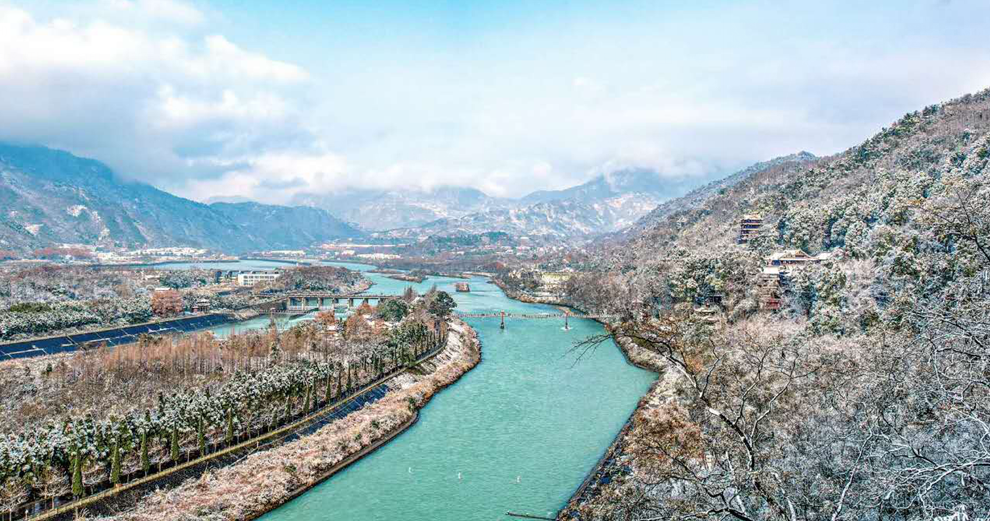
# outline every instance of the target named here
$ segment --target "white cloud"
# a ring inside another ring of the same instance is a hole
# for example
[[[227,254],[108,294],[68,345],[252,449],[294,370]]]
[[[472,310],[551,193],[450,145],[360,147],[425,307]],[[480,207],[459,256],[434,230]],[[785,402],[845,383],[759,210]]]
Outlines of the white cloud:
[[[105,4],[112,9],[120,11],[128,16],[139,16],[186,25],[199,25],[206,21],[206,16],[202,11],[188,4],[172,0],[105,0]]]
[[[214,73],[222,70],[227,74],[235,77],[240,76],[290,83],[302,81],[308,79],[308,74],[300,67],[290,64],[272,60],[260,54],[246,52],[219,35],[211,35],[206,38],[207,53],[205,55],[208,61],[203,64],[205,72]]]
[[[605,86],[599,81],[583,76],[578,76],[572,82],[573,86],[580,91],[584,91],[589,93],[596,94],[605,90]]]
[[[171,0],[138,0],[138,9],[144,11],[152,16],[175,22],[192,25],[202,24],[205,20],[205,17],[203,13],[190,5]]]
[[[907,9],[881,2],[850,17],[842,10],[801,2],[754,3],[695,11],[646,2],[642,12],[588,9],[587,20],[557,12],[544,23],[504,23],[489,27],[480,19],[454,34],[430,21],[395,16],[395,27],[382,17],[325,17],[277,46],[279,54],[308,62],[276,60],[255,28],[223,23],[204,0],[194,5],[176,0],[94,0],[73,4],[0,0],[0,139],[46,144],[104,160],[118,171],[192,198],[237,195],[284,203],[298,193],[340,190],[346,187],[427,188],[448,184],[469,185],[497,195],[521,195],[531,190],[562,188],[623,167],[652,167],[665,177],[706,176],[803,149],[828,154],[855,144],[909,110],[985,87],[990,78],[983,61],[990,50],[981,21],[990,15],[988,4],[960,2],[946,8],[923,5]]]
[[[245,157],[229,161],[219,166],[229,170],[217,179],[191,179],[184,191],[194,198],[205,199],[212,195],[238,196],[273,202],[287,202],[293,195],[303,192],[328,192],[337,188],[337,180],[345,173],[346,163],[343,158],[329,152],[306,154],[283,152],[266,154],[256,157]]]
[[[142,178],[167,189],[186,189],[188,179],[206,180],[222,175],[225,169],[254,163],[286,149],[305,154],[314,142],[297,105],[304,96],[298,89],[308,83],[308,74],[303,68],[245,50],[219,35],[167,30],[158,32],[107,21],[100,17],[72,20],[62,18],[42,19],[25,10],[0,4],[0,114],[4,114],[4,125],[0,126],[0,140],[47,144],[106,161],[122,174]],[[146,0],[116,3],[113,7],[191,25],[201,19],[201,12],[174,1]]]

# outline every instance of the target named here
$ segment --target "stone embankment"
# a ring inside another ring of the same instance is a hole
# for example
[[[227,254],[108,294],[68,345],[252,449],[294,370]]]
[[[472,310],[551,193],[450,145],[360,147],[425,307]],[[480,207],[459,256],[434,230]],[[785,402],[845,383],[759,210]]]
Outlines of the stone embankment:
[[[383,398],[339,420],[330,423],[313,433],[266,451],[252,454],[229,466],[209,471],[170,490],[155,491],[140,499],[136,508],[99,519],[123,521],[191,520],[195,519],[226,520],[254,519],[294,498],[392,439],[414,423],[419,410],[438,392],[452,384],[481,361],[481,347],[476,334],[465,322],[455,319],[450,327],[447,346],[431,358],[420,363],[416,369],[402,373],[388,382],[390,390]]]

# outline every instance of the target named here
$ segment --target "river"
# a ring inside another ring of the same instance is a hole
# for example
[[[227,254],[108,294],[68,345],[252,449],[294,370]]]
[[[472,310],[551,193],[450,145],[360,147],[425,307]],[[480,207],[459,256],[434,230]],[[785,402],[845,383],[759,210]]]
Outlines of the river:
[[[572,350],[574,341],[602,331],[601,325],[589,320],[571,320],[568,332],[558,320],[507,319],[506,330],[499,329],[499,319],[467,319],[482,341],[483,362],[451,387],[437,395],[421,412],[419,422],[387,445],[299,497],[261,518],[265,521],[384,520],[421,520],[452,521],[508,519],[506,511],[551,517],[567,500],[601,456],[656,376],[627,364],[616,346],[605,345],[578,361]],[[391,280],[379,274],[365,273],[375,284],[372,293],[399,293],[410,285],[423,293],[434,284],[454,296],[459,312],[504,311],[518,313],[544,313],[552,310],[547,306],[527,304],[508,299],[496,286],[481,278],[470,279],[471,293],[456,293],[452,285],[462,279],[432,277],[420,284]],[[365,272],[373,266],[335,263]]]

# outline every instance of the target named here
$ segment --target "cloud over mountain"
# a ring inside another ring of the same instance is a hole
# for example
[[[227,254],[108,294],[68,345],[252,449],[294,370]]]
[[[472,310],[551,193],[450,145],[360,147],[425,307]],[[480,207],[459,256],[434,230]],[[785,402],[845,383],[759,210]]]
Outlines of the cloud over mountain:
[[[678,6],[634,0],[611,6],[578,2],[568,9],[511,0],[494,9],[483,4],[426,6],[388,0],[379,3],[305,3],[286,8],[271,3],[222,3],[205,0],[88,0],[77,2],[0,0],[0,140],[52,146],[106,162],[116,171],[197,200],[223,195],[285,204],[301,194],[345,193],[352,189],[413,189],[423,192],[446,186],[471,187],[502,198],[577,185],[603,174],[635,168],[650,169],[666,180],[701,179],[799,149],[825,154],[841,151],[910,109],[990,85],[984,62],[990,47],[984,33],[990,5],[977,1],[853,4],[845,9],[794,2]]]
[[[28,143],[44,143],[105,159],[125,175],[136,175],[165,187],[186,186],[190,181],[208,186],[221,178],[236,182],[240,171],[256,169],[270,179],[282,173],[270,167],[285,161],[286,151],[307,155],[317,141],[301,120],[299,102],[310,76],[304,68],[243,49],[221,35],[204,32],[197,26],[205,15],[187,5],[168,0],[131,1],[105,4],[95,16],[78,20],[62,18],[39,19],[26,10],[0,4],[0,113],[5,114],[0,139]],[[155,19],[154,28],[142,27],[140,22],[111,22],[113,16]],[[326,159],[323,152],[306,156]]]

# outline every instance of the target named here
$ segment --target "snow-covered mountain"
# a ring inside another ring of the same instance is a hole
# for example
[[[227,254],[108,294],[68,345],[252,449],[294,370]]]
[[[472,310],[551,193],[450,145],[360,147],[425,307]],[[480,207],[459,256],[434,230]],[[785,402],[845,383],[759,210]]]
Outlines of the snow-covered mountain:
[[[477,212],[514,207],[513,200],[492,197],[474,188],[442,187],[427,191],[403,190],[351,189],[329,194],[300,194],[293,199],[293,204],[321,208],[346,221],[354,223],[367,230],[385,230],[419,226],[439,219],[456,218]]]
[[[656,172],[642,169],[629,169],[598,176],[583,184],[563,190],[535,192],[516,200],[502,199],[488,209],[440,219],[416,226],[392,230],[377,235],[381,236],[408,239],[422,238],[434,235],[474,234],[489,232],[504,232],[517,236],[542,237],[561,240],[583,239],[618,230],[631,225],[667,198],[679,195],[692,186],[689,180],[672,181],[661,178]]]

